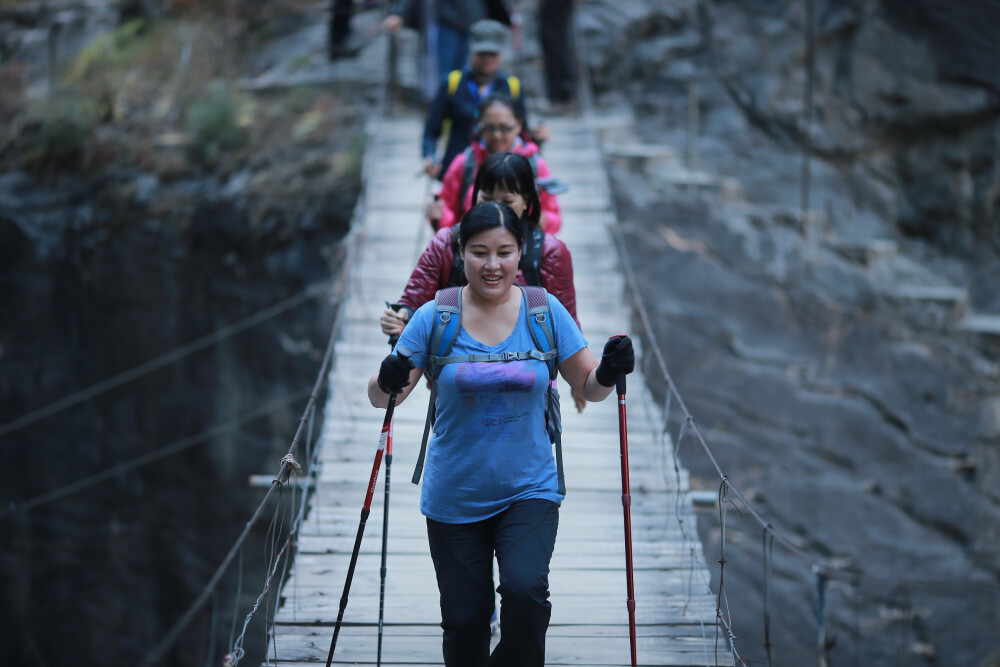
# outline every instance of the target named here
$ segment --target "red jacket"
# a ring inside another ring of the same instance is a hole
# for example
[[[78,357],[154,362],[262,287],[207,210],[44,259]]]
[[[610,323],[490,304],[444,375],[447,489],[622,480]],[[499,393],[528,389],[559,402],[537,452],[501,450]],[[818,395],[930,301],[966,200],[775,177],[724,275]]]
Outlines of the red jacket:
[[[450,227],[460,222],[463,215],[471,207],[472,185],[468,187],[465,192],[461,192],[465,168],[465,153],[462,152],[452,160],[442,180],[442,187],[439,196],[443,211],[438,227],[443,228]],[[554,234],[558,232],[561,226],[561,219],[558,202],[555,196],[542,190],[539,194],[542,211],[540,222],[547,233]],[[527,158],[537,154],[540,148],[534,143],[529,141],[523,143],[518,141],[511,151]],[[489,155],[481,142],[476,141],[471,144],[478,168]],[[536,155],[537,168],[536,179],[552,175],[541,155]]]
[[[449,286],[454,263],[453,229],[445,228],[438,231],[422,254],[398,302],[405,307],[415,310],[425,303],[434,299],[436,292]],[[563,304],[579,326],[576,311],[575,289],[573,283],[573,271],[571,253],[562,241],[547,233],[544,238],[539,270],[543,287]],[[515,282],[521,284],[526,284],[522,274],[519,270]]]

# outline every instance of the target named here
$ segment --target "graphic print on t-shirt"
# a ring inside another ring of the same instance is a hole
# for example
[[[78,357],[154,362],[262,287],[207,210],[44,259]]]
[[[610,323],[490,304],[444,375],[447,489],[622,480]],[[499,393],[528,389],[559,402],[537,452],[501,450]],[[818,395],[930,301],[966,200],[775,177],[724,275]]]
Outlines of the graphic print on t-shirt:
[[[515,394],[532,393],[536,380],[536,375],[530,362],[507,362],[503,363],[459,363],[455,370],[455,385],[464,405],[488,409],[490,416],[483,424],[494,425],[518,421],[522,414],[508,414],[517,402]]]

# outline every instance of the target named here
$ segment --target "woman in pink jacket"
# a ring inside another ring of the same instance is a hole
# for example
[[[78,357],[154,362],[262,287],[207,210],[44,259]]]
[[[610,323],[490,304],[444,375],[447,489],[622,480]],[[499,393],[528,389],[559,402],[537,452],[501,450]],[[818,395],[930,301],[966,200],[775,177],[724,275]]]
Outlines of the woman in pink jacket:
[[[428,217],[437,229],[454,226],[472,205],[472,186],[480,166],[488,156],[501,152],[511,152],[526,157],[533,168],[535,179],[547,178],[551,174],[535,143],[521,137],[522,124],[516,113],[517,106],[509,96],[495,94],[485,98],[479,108],[479,123],[473,143],[465,151],[454,158],[444,175],[438,200],[430,203],[427,211]],[[555,234],[560,230],[561,220],[558,203],[555,195],[541,190],[539,197],[542,214],[539,224],[546,233]]]

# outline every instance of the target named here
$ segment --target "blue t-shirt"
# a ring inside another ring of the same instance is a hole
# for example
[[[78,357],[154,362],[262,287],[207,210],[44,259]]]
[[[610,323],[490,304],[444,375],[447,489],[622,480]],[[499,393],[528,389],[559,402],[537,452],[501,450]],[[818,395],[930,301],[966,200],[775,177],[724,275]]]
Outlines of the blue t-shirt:
[[[551,444],[545,429],[546,393],[549,383],[548,367],[544,361],[527,360],[506,362],[466,362],[443,365],[438,381],[434,434],[429,441],[421,498],[421,512],[430,519],[447,523],[466,523],[483,520],[502,512],[517,501],[539,497],[559,504],[563,496],[557,492],[557,473]],[[462,327],[449,354],[457,355],[531,351],[535,348],[526,314],[528,309],[522,296],[520,314],[513,333],[501,343],[492,347],[475,340]],[[428,347],[435,320],[434,300],[418,308],[401,335],[398,345],[414,351],[411,360],[417,368],[426,368]],[[560,364],[588,344],[564,306],[553,295],[548,297]]]

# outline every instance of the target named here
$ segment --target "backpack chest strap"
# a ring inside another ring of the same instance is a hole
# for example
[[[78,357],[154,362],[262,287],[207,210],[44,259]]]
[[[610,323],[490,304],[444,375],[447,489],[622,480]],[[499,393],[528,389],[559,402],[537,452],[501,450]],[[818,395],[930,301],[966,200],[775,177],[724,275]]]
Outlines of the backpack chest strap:
[[[431,366],[440,366],[449,364],[471,362],[503,362],[533,360],[547,362],[557,356],[558,350],[552,350],[548,352],[541,352],[537,350],[509,352],[486,354],[452,355],[443,357],[433,356],[429,357],[428,361]]]

